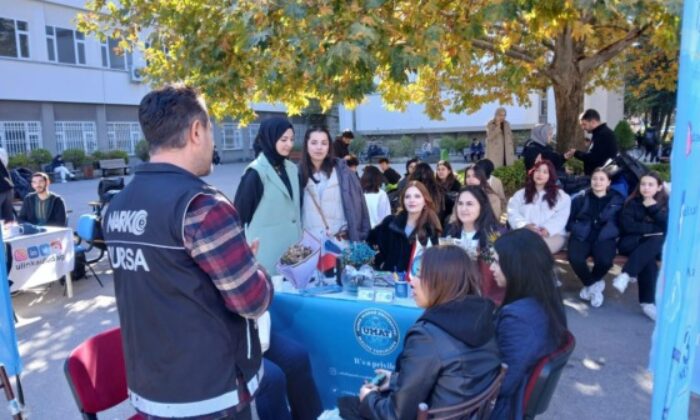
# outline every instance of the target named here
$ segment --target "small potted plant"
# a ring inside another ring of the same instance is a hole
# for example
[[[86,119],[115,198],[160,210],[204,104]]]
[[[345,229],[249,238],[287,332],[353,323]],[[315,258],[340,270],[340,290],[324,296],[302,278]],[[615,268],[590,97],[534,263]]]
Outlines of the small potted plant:
[[[357,294],[358,287],[367,286],[371,286],[373,283],[374,272],[371,265],[377,252],[364,242],[352,242],[343,250],[342,259],[344,266],[341,280],[344,291],[348,292],[352,294]]]

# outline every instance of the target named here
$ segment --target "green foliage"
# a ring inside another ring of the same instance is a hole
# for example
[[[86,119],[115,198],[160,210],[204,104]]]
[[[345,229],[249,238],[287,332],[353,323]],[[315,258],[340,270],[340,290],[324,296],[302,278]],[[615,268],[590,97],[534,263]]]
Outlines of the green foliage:
[[[107,153],[99,150],[95,150],[91,155],[94,160],[97,161],[105,159],[107,159]]]
[[[13,169],[21,167],[27,168],[31,168],[33,163],[29,156],[23,154],[14,155],[9,157],[8,164],[8,169]]]
[[[149,161],[150,157],[148,144],[146,140],[142,139],[136,144],[135,149],[136,156],[142,161],[145,162]]]
[[[71,162],[75,168],[80,168],[86,161],[87,157],[85,153],[82,149],[66,149],[62,154],[64,161]]]
[[[51,152],[46,149],[40,148],[32,151],[30,155],[31,161],[39,168],[43,167],[42,166],[51,162],[52,158]]]
[[[582,161],[578,159],[572,158],[573,159],[568,159],[565,164],[565,168],[571,173],[576,175],[580,175],[583,174],[584,166]]]
[[[664,181],[671,182],[671,169],[670,164],[666,163],[658,163],[654,164],[645,164],[651,170],[658,172],[661,177]]]
[[[448,150],[448,153],[453,151],[456,149],[455,144],[456,144],[456,140],[454,137],[450,136],[444,136],[440,139],[439,143],[439,147],[444,150]]]
[[[618,146],[621,150],[626,151],[631,149],[635,147],[635,135],[631,128],[629,123],[625,120],[621,120],[615,127],[614,130],[617,140]]]
[[[526,178],[526,174],[524,162],[522,159],[517,159],[514,164],[506,167],[500,167],[495,170],[492,175],[497,177],[502,181],[506,197],[512,196],[516,191],[524,186]]]
[[[113,150],[106,152],[106,159],[124,159],[127,164],[129,160],[129,158],[128,154],[126,151],[120,150]]]
[[[349,146],[349,148],[350,152],[356,156],[358,156],[366,149],[367,145],[367,141],[364,137],[357,135],[351,142]]]
[[[464,136],[460,136],[455,139],[454,147],[455,149],[458,153],[462,151],[463,149],[467,148],[471,145],[471,141],[468,137]]]
[[[404,135],[406,136],[402,136],[398,143],[397,152],[396,156],[407,157],[413,157],[415,153],[415,147],[414,142],[412,137]]]

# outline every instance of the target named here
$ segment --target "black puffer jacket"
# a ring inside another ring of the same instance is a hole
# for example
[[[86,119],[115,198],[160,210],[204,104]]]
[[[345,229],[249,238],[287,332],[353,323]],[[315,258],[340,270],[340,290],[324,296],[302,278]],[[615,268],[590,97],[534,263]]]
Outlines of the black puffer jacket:
[[[402,212],[397,215],[391,215],[386,217],[381,223],[371,230],[367,242],[379,250],[374,260],[374,268],[378,270],[393,271],[408,271],[408,265],[410,260],[412,248],[416,240],[415,230],[410,236],[406,237],[405,230],[408,216],[406,212]],[[438,245],[438,234],[428,227],[428,239],[421,245],[425,246],[429,240],[434,245]]]
[[[625,256],[635,249],[642,237],[652,234],[665,234],[667,229],[668,217],[668,207],[657,204],[648,207],[644,206],[642,197],[635,197],[626,203],[621,213],[620,218],[621,236],[618,246],[619,251]]]
[[[432,408],[440,408],[465,402],[485,390],[498,374],[501,362],[495,336],[493,321],[494,303],[478,296],[469,296],[462,300],[451,302],[427,309],[418,321],[407,332],[403,350],[397,359],[396,370],[391,376],[388,392],[370,392],[362,402],[360,410],[363,418],[389,420],[410,420],[416,418],[418,403],[425,402]]]
[[[618,220],[619,213],[624,205],[624,197],[616,191],[611,189],[607,194],[610,197],[605,197],[607,203],[600,211],[597,217],[593,218],[589,210],[592,200],[598,199],[593,196],[592,192],[590,189],[575,197],[572,201],[570,216],[567,225],[567,230],[571,233],[571,237],[581,241],[587,241],[592,231],[599,231],[595,242],[618,238],[620,234]]]

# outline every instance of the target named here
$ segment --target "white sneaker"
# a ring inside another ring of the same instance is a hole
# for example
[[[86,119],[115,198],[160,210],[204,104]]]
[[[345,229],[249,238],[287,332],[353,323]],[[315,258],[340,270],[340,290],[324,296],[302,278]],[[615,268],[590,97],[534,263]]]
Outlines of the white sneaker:
[[[589,289],[591,306],[597,308],[603,305],[604,298],[603,292],[605,288],[605,280],[600,280],[590,286]]]
[[[631,280],[630,276],[627,273],[623,272],[617,276],[613,281],[613,287],[615,287],[620,293],[624,293],[627,287]]]
[[[657,316],[657,312],[655,304],[651,303],[641,303],[640,305],[644,314],[651,319],[651,320],[656,321]]]
[[[590,301],[591,297],[591,293],[588,286],[584,286],[580,291],[579,295],[580,299],[587,301]]]

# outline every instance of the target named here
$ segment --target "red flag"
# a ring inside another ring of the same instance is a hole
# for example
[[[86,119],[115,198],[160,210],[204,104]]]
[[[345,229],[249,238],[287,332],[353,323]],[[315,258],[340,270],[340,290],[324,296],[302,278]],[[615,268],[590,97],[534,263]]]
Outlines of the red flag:
[[[323,255],[318,259],[317,269],[322,272],[328,271],[329,270],[335,268],[337,259],[335,255],[328,253]]]

